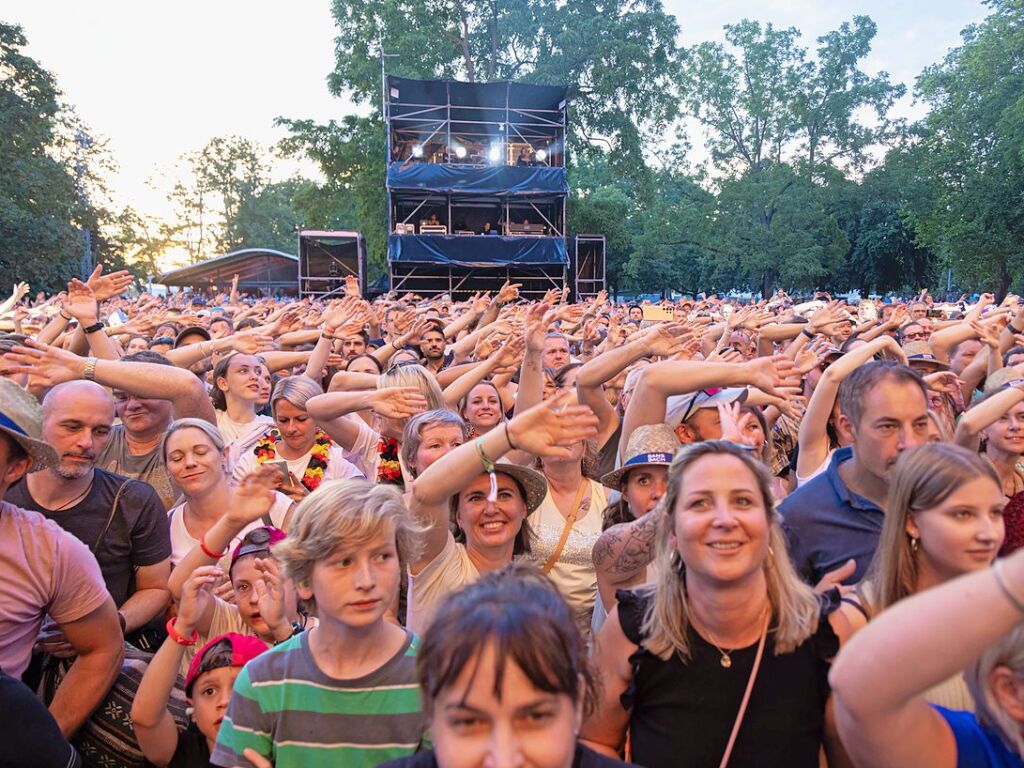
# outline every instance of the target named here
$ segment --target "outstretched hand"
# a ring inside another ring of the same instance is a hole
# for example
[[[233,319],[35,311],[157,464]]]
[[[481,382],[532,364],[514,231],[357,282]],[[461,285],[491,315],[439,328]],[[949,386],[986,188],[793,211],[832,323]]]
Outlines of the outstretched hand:
[[[599,420],[587,405],[572,405],[575,397],[575,390],[568,390],[529,409],[506,424],[512,448],[541,456],[567,459],[571,457],[570,447],[597,434]]]

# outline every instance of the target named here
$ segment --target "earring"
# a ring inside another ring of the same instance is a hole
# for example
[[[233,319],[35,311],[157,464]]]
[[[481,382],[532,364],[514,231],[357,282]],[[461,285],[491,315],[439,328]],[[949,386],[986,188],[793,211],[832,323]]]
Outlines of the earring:
[[[915,555],[919,549],[919,543],[920,539],[917,537],[911,536],[911,550]]]
[[[185,709],[185,713],[187,717],[191,718],[194,714],[195,710],[195,708],[190,706]]]
[[[673,552],[670,558],[670,566],[674,572],[681,576],[682,576],[685,570],[685,565],[678,551],[673,551]]]

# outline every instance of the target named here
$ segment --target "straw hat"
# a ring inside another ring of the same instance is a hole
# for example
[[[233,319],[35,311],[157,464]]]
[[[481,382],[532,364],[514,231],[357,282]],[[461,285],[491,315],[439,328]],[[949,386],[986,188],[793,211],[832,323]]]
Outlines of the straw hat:
[[[631,471],[640,467],[653,466],[669,466],[675,453],[680,447],[679,441],[673,429],[666,424],[654,424],[637,427],[629,437],[625,454],[625,461],[621,467],[601,477],[601,485],[621,491],[627,474]]]
[[[508,475],[517,481],[522,487],[526,494],[526,514],[530,514],[542,504],[547,494],[547,483],[545,477],[540,473],[532,469],[507,462],[500,461],[495,464],[495,473]]]
[[[929,372],[943,370],[943,371],[950,370],[950,365],[936,358],[927,342],[911,342],[903,345],[903,350],[907,357],[910,366],[920,368]]]
[[[24,449],[33,460],[29,472],[34,472],[56,466],[59,460],[54,448],[41,439],[42,411],[38,401],[29,393],[10,380],[0,378],[0,431],[8,435]]]
[[[996,371],[987,377],[984,388],[985,395],[1021,380],[1021,375],[1014,367],[1004,367]]]

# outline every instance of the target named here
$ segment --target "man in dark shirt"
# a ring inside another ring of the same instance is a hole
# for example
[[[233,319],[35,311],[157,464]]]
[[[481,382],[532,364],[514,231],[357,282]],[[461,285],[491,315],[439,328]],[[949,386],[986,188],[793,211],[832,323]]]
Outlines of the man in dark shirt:
[[[43,401],[43,439],[55,448],[60,459],[56,466],[29,475],[8,490],[4,499],[22,508],[38,511],[87,545],[99,563],[107,588],[114,600],[127,636],[161,616],[171,596],[166,584],[170,573],[171,547],[166,515],[158,495],[149,485],[98,469],[94,463],[108,441],[114,417],[114,401],[100,385],[85,381],[72,381],[53,388]],[[61,638],[48,638],[47,643],[59,647]],[[49,651],[59,653],[63,648]]]
[[[850,572],[843,571],[845,583],[856,583],[862,579],[874,554],[882,528],[892,468],[902,451],[927,443],[928,426],[926,386],[919,373],[908,367],[889,362],[872,362],[857,369],[841,383],[839,394],[841,412],[836,425],[849,447],[836,451],[827,470],[804,485],[786,499],[780,508],[793,562],[805,580],[813,584],[853,560],[855,564]]]

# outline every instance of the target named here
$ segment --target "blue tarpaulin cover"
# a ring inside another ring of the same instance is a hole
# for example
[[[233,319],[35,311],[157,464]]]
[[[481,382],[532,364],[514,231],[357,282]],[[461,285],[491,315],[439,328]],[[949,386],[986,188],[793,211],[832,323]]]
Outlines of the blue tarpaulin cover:
[[[492,166],[482,167],[463,165],[448,165],[425,163],[395,163],[389,165],[387,175],[387,187],[394,191],[407,191],[416,190],[446,193],[463,193],[491,195],[569,194],[565,168],[538,166]]]
[[[403,235],[391,234],[389,238],[388,259],[393,262],[444,264],[463,266],[493,266],[533,264],[568,264],[564,238],[548,237],[456,236],[426,235]]]

